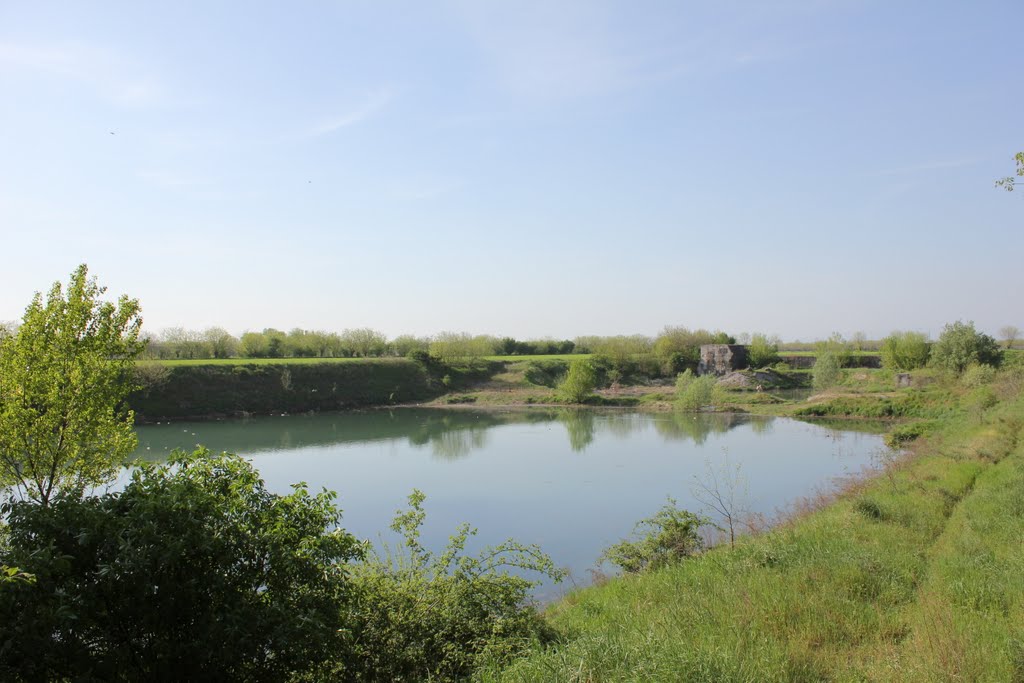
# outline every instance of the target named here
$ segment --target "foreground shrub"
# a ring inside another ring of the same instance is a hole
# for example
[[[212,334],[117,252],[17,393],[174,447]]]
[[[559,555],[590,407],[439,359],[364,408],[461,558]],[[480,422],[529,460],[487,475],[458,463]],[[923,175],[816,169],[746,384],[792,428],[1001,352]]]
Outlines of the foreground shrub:
[[[717,378],[712,374],[690,379],[684,379],[687,373],[682,373],[677,380],[677,403],[680,408],[687,410],[699,410],[714,403]]]
[[[229,454],[214,456],[201,449],[190,455],[176,452],[166,464],[141,464],[123,491],[79,500],[69,498],[44,506],[23,502],[6,505],[10,541],[0,560],[34,575],[34,581],[9,584],[0,593],[0,676],[5,680],[170,680],[222,680],[279,681],[322,670],[345,649],[340,608],[350,599],[343,563],[362,556],[362,543],[336,527],[341,518],[329,493],[310,495],[302,485],[285,497],[268,492],[250,463]]]
[[[633,534],[640,537],[636,540],[624,540],[606,550],[601,557],[601,561],[609,561],[627,572],[634,573],[655,570],[686,558],[701,551],[704,546],[699,530],[703,526],[710,525],[710,520],[678,507],[676,501],[670,498],[667,503],[652,516],[637,523]]]
[[[530,571],[557,581],[564,575],[539,548],[509,541],[471,557],[463,552],[468,539],[476,532],[463,524],[437,557],[419,543],[420,529],[425,519],[424,495],[416,490],[409,498],[410,509],[397,515],[391,528],[404,537],[403,547],[381,553],[371,551],[365,562],[354,567],[352,579],[358,596],[346,620],[349,629],[357,635],[355,657],[344,664],[345,679],[363,681],[451,681],[465,678],[484,662],[500,665],[530,646],[550,641],[554,635],[528,599],[530,589],[538,583],[511,573],[507,570]]]

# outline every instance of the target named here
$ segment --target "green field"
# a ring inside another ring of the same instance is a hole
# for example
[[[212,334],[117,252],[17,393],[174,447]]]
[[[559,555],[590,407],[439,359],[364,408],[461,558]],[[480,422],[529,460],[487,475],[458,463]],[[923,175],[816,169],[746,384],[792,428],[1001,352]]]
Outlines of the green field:
[[[407,359],[395,357],[370,357],[294,358],[246,358],[236,357],[223,359],[191,359],[169,360],[140,360],[139,363],[156,363],[170,367],[210,365],[263,365],[296,364],[305,365],[327,363],[355,363],[371,361],[376,362],[403,362]],[[588,358],[591,354],[553,354],[551,355],[522,355],[500,356],[485,356],[482,360],[504,362],[514,362],[540,360],[563,360],[567,361],[577,358]]]
[[[280,365],[284,364],[309,365],[328,363],[357,363],[366,361],[383,362],[405,362],[404,358],[367,358],[353,357],[331,358],[236,358],[221,359],[192,359],[170,360],[142,360],[138,363],[153,363],[171,367],[215,365],[229,366],[236,365]]]

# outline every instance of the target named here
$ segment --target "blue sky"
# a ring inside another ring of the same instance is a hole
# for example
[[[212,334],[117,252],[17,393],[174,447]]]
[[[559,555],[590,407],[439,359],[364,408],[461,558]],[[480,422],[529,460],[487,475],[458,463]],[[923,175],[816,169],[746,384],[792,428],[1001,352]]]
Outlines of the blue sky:
[[[298,3],[11,2],[0,4],[0,197],[0,320],[17,320],[31,296],[84,261],[113,294],[124,292],[141,299],[147,328],[225,326],[228,330],[373,327],[390,335],[464,331],[521,337],[656,332],[666,325],[761,331],[801,340],[862,331],[875,338],[897,328],[937,332],[949,320],[973,320],[991,334],[1007,323],[1023,327],[1024,196],[995,190],[992,181],[1013,171],[1013,154],[1024,149],[1019,27],[1024,25],[1022,2],[819,0],[672,2],[326,2]]]

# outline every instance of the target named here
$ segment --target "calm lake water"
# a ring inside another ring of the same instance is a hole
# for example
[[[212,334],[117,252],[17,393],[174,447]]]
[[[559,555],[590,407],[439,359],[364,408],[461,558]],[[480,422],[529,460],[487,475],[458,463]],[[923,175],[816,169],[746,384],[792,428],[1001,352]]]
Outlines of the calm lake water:
[[[459,523],[469,522],[480,530],[472,545],[474,549],[510,538],[540,545],[559,565],[570,568],[573,577],[561,587],[587,583],[603,549],[629,535],[635,522],[654,513],[670,495],[684,508],[697,511],[702,507],[692,492],[698,479],[709,481],[709,470],[721,474],[727,465],[737,466],[746,486],[746,508],[769,516],[799,498],[833,485],[836,478],[861,472],[885,446],[878,434],[848,431],[787,419],[729,415],[659,414],[563,409],[489,411],[409,408],[326,415],[264,417],[241,420],[139,426],[139,456],[159,461],[175,448],[193,448],[196,444],[246,455],[261,472],[271,490],[286,493],[293,482],[306,481],[313,491],[323,487],[338,492],[346,528],[361,538],[390,542],[389,522],[415,487],[426,493],[427,522],[422,535],[428,547],[439,550]],[[547,598],[557,590],[545,586],[538,594]]]

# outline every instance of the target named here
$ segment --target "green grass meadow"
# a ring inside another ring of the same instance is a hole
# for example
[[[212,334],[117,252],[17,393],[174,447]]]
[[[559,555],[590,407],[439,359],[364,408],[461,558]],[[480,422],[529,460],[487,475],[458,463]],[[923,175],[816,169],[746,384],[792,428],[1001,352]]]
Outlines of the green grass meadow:
[[[329,358],[239,358],[205,359],[151,360],[139,361],[139,365],[149,363],[162,365],[168,367],[181,367],[215,365],[220,366],[249,365],[314,365],[328,363],[394,362],[405,362],[403,358],[369,358],[351,357]]]

